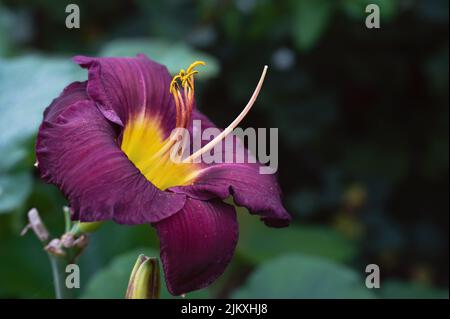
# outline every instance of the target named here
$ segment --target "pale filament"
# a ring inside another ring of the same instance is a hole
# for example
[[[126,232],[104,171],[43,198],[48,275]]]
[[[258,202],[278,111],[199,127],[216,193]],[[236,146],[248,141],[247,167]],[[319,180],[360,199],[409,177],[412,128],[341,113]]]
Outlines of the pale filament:
[[[205,146],[188,157],[181,162],[186,163],[191,162],[203,154],[210,150],[216,145],[222,141],[225,137],[235,129],[244,118],[250,110],[255,102],[258,96],[265,78],[267,71],[268,67],[267,64],[264,68],[258,83],[256,87],[254,92],[249,101],[243,110],[233,122],[224,130]]]
[[[174,98],[176,110],[176,128],[186,128],[190,120],[193,107],[194,75],[199,72],[193,69],[200,65],[205,65],[204,61],[196,61],[191,64],[187,70],[181,70],[180,73],[174,76],[170,85],[170,92]],[[176,132],[175,136],[171,136],[160,150],[154,154],[153,153],[152,159],[163,156],[169,156],[169,149],[182,137]],[[184,98],[180,91],[180,83],[183,88]]]

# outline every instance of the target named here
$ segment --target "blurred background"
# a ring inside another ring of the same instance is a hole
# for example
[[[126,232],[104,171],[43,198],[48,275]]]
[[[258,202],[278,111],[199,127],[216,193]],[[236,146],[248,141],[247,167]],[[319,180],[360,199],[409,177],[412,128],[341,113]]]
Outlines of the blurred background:
[[[54,236],[59,236],[64,230],[62,207],[66,202],[56,187],[42,183],[33,167],[35,136],[45,107],[72,81],[86,79],[87,74],[72,63],[70,57],[76,54],[100,56],[145,54],[168,67],[173,74],[199,58],[207,62],[200,75],[196,96],[199,108],[221,127],[227,126],[242,109],[254,88],[264,64],[269,64],[269,74],[256,105],[242,123],[242,127],[279,127],[279,180],[284,193],[284,203],[295,219],[288,229],[270,229],[244,211],[239,211],[240,239],[235,257],[223,276],[207,289],[188,294],[188,298],[244,297],[333,298],[448,298],[449,262],[449,85],[448,0],[378,0],[201,0],[197,1],[165,0],[96,1],[2,0],[0,4],[0,298],[54,298],[49,260],[34,235],[18,236],[26,221],[26,211],[35,206]],[[77,293],[80,298],[123,298],[132,265],[138,254],[158,255],[158,243],[153,229],[145,225],[130,227],[108,223],[91,237],[89,246],[80,260],[82,284]],[[364,284],[366,264],[378,264],[381,272],[381,289],[367,289]],[[380,5],[381,29],[367,29],[365,7],[369,2]],[[67,3],[78,3],[81,13],[81,29],[66,29]],[[170,297],[164,288],[163,297]]]

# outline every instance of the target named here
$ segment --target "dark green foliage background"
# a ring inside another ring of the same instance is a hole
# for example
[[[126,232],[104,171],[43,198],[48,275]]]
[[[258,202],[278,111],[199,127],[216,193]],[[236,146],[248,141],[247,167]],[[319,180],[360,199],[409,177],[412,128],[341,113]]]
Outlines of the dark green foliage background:
[[[255,218],[240,210],[240,240],[236,255],[225,274],[209,288],[187,297],[390,298],[448,298],[449,234],[449,184],[448,2],[443,0],[418,1],[384,0],[210,0],[192,1],[172,0],[92,1],[10,0],[0,2],[0,298],[39,298],[54,297],[49,263],[37,240],[30,234],[20,238],[19,233],[26,222],[25,214],[30,207],[37,207],[55,237],[63,231],[62,207],[66,202],[57,189],[40,181],[34,168],[34,140],[43,110],[65,85],[87,76],[70,63],[70,57],[76,54],[103,55],[147,53],[150,57],[167,65],[172,73],[200,57],[208,61],[208,68],[200,75],[197,95],[198,107],[222,128],[231,122],[245,104],[253,89],[263,65],[269,64],[269,75],[255,107],[240,126],[245,127],[279,127],[279,175],[286,206],[294,218],[293,226],[283,230],[267,229]],[[139,253],[158,255],[158,241],[150,226],[125,227],[109,223],[92,236],[88,249],[81,259],[82,287],[77,295],[88,298],[122,298],[132,264]],[[377,263],[381,269],[381,289],[374,291],[364,287],[365,264]],[[378,3],[381,9],[381,29],[367,29],[364,25],[366,3]],[[65,25],[67,3],[78,3],[81,10],[81,28],[69,30]]]

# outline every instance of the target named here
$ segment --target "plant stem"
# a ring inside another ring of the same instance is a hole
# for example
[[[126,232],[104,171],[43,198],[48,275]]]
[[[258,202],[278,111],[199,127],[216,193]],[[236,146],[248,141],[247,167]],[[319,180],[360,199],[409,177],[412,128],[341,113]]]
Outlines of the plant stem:
[[[65,225],[65,233],[69,232],[71,228],[71,224],[70,212],[68,207],[64,207],[63,209]]]
[[[38,211],[34,208],[28,212],[28,223],[22,231],[21,236],[25,235],[27,231],[31,229],[40,241],[48,255],[50,260],[55,291],[55,295],[57,299],[68,299],[75,298],[74,290],[67,287],[66,282],[66,269],[67,265],[74,263],[79,256],[84,250],[88,242],[86,237],[81,230],[79,221],[72,227],[72,223],[70,219],[70,209],[64,206],[63,210],[65,218],[65,233],[59,238],[50,239],[50,235],[45,225],[41,219]],[[92,228],[98,228],[97,224],[101,225],[101,223],[86,223]]]
[[[68,263],[65,257],[58,257],[48,253],[51,265],[55,292],[56,299],[70,299],[74,298],[74,295],[72,289],[67,288],[65,281],[66,277],[65,269]]]

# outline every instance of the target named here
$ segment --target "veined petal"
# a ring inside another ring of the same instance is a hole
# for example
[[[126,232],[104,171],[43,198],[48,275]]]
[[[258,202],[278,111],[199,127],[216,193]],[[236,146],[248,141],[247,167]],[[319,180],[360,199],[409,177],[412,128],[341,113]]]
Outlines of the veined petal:
[[[246,207],[251,213],[260,215],[265,224],[272,227],[284,227],[289,225],[291,218],[289,214],[282,205],[281,198],[281,191],[276,179],[276,176],[272,174],[260,174],[259,168],[263,165],[259,163],[248,163],[248,157],[245,149],[240,140],[235,137],[233,139],[233,163],[222,163],[202,164],[203,166],[192,185],[175,187],[170,188],[171,191],[186,194],[191,197],[203,200],[207,200],[216,197],[223,199],[233,195],[234,201],[237,205]],[[215,126],[206,116],[195,110],[193,114],[193,120],[201,120],[202,127],[201,131]],[[244,154],[245,163],[239,163],[236,162],[237,154]],[[224,140],[222,143],[222,151],[224,152],[227,146]],[[192,137],[200,132],[194,132],[191,126]],[[203,141],[202,146],[206,145],[208,141]],[[225,154],[223,154],[223,161],[225,158]]]
[[[86,82],[73,82],[66,87],[60,95],[60,96],[52,101],[51,106],[47,107],[44,112],[44,120],[49,121],[53,121],[72,104],[79,101],[87,100],[86,89]]]
[[[74,61],[89,71],[87,91],[89,96],[98,103],[99,108],[107,119],[124,127],[132,119],[144,117],[150,117],[158,120],[165,134],[169,135],[176,123],[176,111],[175,102],[169,92],[171,77],[166,67],[149,59],[144,55],[140,54],[135,57],[118,57],[96,58],[81,56],[74,57]]]
[[[238,238],[238,227],[234,207],[216,199],[208,201],[203,201],[187,198],[184,208],[176,214],[155,224],[160,239],[161,251],[161,257],[168,289],[173,295],[178,295],[206,287],[221,275],[232,258]]]
[[[161,191],[173,186],[190,184],[191,179],[196,175],[197,165],[181,164],[172,162],[167,155],[162,151],[168,143],[168,137],[177,124],[177,109],[175,101],[170,92],[171,77],[166,67],[153,61],[141,54],[136,57],[106,58],[94,58],[79,56],[74,58],[75,62],[88,69],[89,75],[87,90],[89,97],[93,99],[104,116],[123,128],[118,139],[122,150],[145,177]]]
[[[180,210],[184,206],[185,196],[159,190],[145,178],[121,150],[117,143],[118,132],[98,109],[93,101],[89,99],[85,93],[86,83],[74,83],[69,86],[47,109],[37,137],[36,152],[40,172],[43,179],[58,186],[69,199],[73,212],[73,219],[84,221],[95,221],[112,219],[119,223],[132,224],[155,222],[168,217]]]

